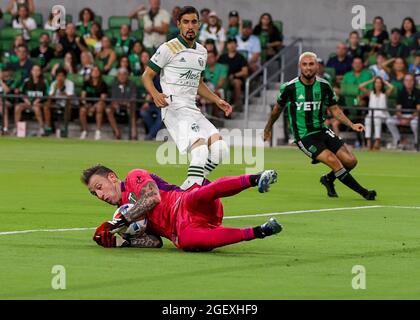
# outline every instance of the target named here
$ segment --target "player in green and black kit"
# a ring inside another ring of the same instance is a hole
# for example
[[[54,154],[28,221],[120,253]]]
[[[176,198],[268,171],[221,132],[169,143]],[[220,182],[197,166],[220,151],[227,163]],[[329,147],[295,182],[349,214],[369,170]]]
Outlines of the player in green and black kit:
[[[321,177],[320,182],[327,188],[328,196],[337,197],[333,180],[338,179],[344,184],[361,195],[368,200],[375,200],[376,192],[362,187],[352,176],[349,172],[357,165],[357,160],[341,139],[325,125],[325,115],[327,107],[335,118],[355,131],[360,132],[364,131],[364,126],[360,124],[355,124],[346,117],[338,106],[336,96],[330,84],[325,80],[316,76],[318,68],[317,57],[313,52],[305,52],[300,56],[299,61],[301,76],[281,85],[279,97],[264,131],[264,141],[271,139],[272,126],[279,117],[284,108],[288,107],[289,121],[297,145],[305,154],[313,159],[312,163],[322,162],[333,170],[329,173]]]

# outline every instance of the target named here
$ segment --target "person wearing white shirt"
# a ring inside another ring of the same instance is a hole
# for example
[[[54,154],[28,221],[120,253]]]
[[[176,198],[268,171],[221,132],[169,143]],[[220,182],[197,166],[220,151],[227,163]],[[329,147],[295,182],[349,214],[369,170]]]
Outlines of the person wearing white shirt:
[[[18,10],[18,15],[13,21],[13,28],[18,29],[23,29],[23,35],[25,40],[27,41],[31,39],[31,37],[30,32],[35,29],[37,28],[37,24],[33,18],[29,17],[29,13],[28,8],[24,6],[20,6]]]
[[[160,7],[160,0],[150,0],[150,10],[147,11],[144,5],[141,5],[137,8],[128,14],[130,19],[137,17],[139,21],[143,20],[144,31],[144,35],[143,42],[144,46],[148,48],[156,48],[166,41],[167,34],[169,30],[170,19],[171,19],[169,12],[161,8]]]
[[[370,95],[369,96],[369,109],[376,109],[374,110],[369,110],[369,111],[365,119],[365,136],[367,140],[367,145],[368,149],[379,150],[381,145],[381,139],[382,123],[391,116],[387,110],[388,106],[387,103],[387,99],[394,89],[394,87],[392,84],[378,76],[377,76],[372,79],[368,81],[364,82],[359,85],[359,89]],[[374,131],[375,142],[372,146],[372,117],[373,115]],[[366,86],[373,82],[373,90],[371,91],[366,88]]]
[[[181,9],[178,19],[179,36],[161,45],[149,61],[142,78],[145,87],[153,99],[156,106],[162,109],[162,118],[171,136],[175,142],[181,154],[192,153],[187,178],[180,188],[187,190],[195,184],[202,185],[206,175],[216,168],[229,151],[227,144],[222,139],[219,132],[215,127],[201,112],[196,103],[197,94],[222,109],[227,117],[232,113],[232,106],[212,92],[204,83],[202,75],[206,67],[207,51],[203,46],[195,41],[199,30],[199,12],[193,7],[187,6]],[[160,73],[160,84],[162,88],[162,92],[157,91],[152,79]]]
[[[243,22],[241,35],[236,36],[237,43],[238,45],[237,49],[240,54],[245,54],[248,61],[249,68],[251,73],[255,72],[259,68],[260,64],[261,49],[261,45],[260,41],[258,37],[252,34],[253,30],[251,21],[248,20]]]
[[[211,11],[208,17],[208,24],[205,28],[200,31],[199,41],[202,43],[206,42],[206,40],[211,39],[215,42],[218,54],[222,54],[225,47],[226,39],[226,34],[225,29],[221,25],[221,23],[215,11]]]

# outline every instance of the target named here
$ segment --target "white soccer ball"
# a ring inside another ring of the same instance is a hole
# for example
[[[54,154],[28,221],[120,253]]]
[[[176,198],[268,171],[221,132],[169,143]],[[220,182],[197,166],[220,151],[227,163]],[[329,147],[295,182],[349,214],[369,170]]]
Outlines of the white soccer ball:
[[[140,220],[139,220],[132,223],[128,227],[124,227],[120,228],[117,232],[121,237],[127,240],[139,237],[139,236],[143,235],[146,229],[147,223],[147,218],[144,219]],[[133,207],[133,204],[125,204],[121,206],[114,212],[113,219],[117,217],[119,214],[123,214],[124,213]]]

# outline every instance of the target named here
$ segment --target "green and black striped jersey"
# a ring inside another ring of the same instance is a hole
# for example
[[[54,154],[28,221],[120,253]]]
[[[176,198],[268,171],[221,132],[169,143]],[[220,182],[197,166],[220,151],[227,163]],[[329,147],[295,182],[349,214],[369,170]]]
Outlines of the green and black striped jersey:
[[[311,85],[304,85],[298,76],[294,79],[281,85],[277,99],[277,103],[283,107],[287,107],[288,113],[289,123],[296,141],[298,141],[307,136],[321,131],[326,128],[325,121],[326,108],[337,104],[338,100],[330,84],[324,79],[317,76],[315,82]]]

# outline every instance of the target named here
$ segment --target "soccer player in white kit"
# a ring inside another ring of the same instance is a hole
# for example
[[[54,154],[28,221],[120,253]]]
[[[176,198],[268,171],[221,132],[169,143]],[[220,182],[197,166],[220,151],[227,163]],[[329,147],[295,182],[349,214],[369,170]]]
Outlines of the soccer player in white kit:
[[[215,169],[229,151],[227,144],[222,139],[217,129],[200,111],[195,102],[197,93],[202,97],[211,102],[224,111],[226,116],[230,115],[232,111],[232,106],[212,92],[203,81],[202,77],[207,61],[207,52],[205,48],[195,41],[199,30],[199,12],[193,7],[187,6],[182,8],[178,16],[177,23],[180,33],[178,37],[162,44],[151,58],[142,77],[145,87],[152,97],[157,107],[161,108],[163,121],[171,136],[176,143],[181,155],[190,152],[191,158],[187,178],[181,186],[185,191],[195,184],[201,185],[206,175]],[[153,83],[153,78],[160,73],[160,82],[163,93],[158,92]]]

